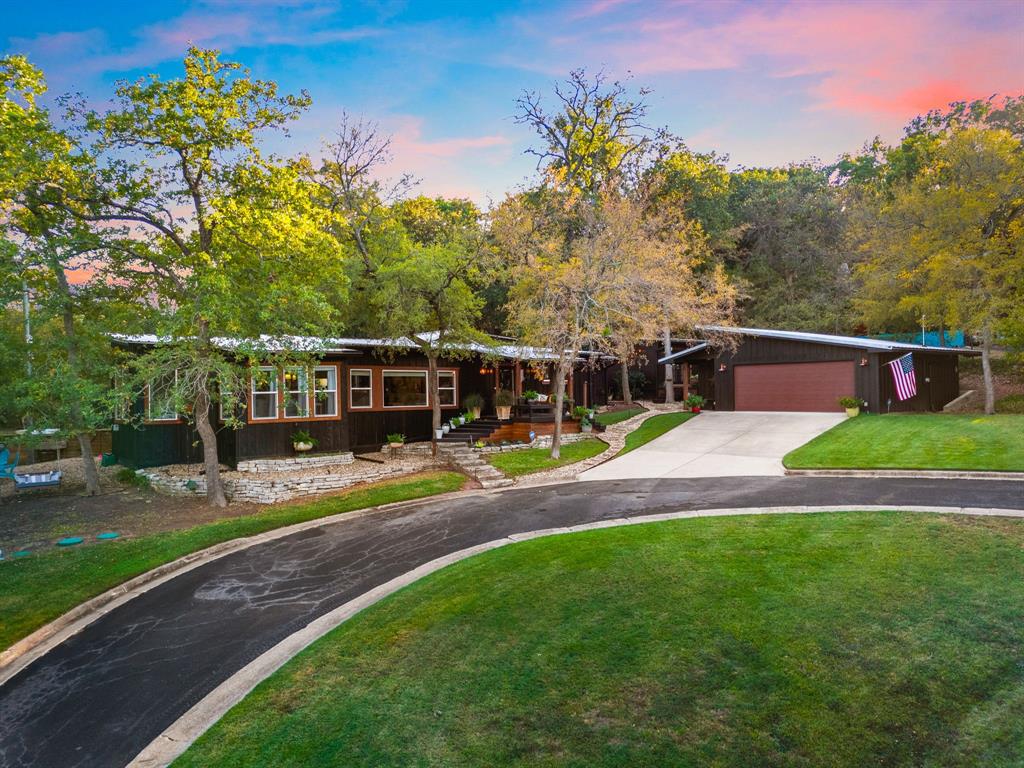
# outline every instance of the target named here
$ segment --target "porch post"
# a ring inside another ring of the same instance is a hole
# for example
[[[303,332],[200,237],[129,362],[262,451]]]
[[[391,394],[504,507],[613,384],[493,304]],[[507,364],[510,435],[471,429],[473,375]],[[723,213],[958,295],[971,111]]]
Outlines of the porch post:
[[[685,401],[689,394],[690,368],[689,362],[683,362],[683,400]]]

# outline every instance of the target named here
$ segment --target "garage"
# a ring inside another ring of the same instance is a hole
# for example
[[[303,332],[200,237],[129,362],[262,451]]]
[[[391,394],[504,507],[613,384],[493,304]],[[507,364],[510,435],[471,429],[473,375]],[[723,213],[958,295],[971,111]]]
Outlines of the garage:
[[[736,365],[734,370],[735,390],[735,411],[747,411],[835,412],[842,410],[837,401],[841,397],[855,394],[855,366],[853,360],[839,361],[768,364],[750,364]]]

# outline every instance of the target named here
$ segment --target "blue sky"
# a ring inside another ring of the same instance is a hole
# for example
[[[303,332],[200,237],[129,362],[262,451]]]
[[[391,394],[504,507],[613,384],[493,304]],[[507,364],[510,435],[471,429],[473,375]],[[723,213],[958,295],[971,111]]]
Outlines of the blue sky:
[[[23,52],[46,71],[53,93],[76,90],[98,105],[108,97],[116,80],[154,72],[174,77],[188,42],[218,49],[290,91],[309,89],[315,105],[276,149],[284,152],[315,151],[345,110],[376,121],[394,137],[394,172],[409,171],[421,179],[424,193],[468,196],[482,203],[499,197],[530,174],[534,164],[522,151],[533,139],[528,129],[514,123],[515,99],[525,88],[546,92],[572,68],[584,67],[650,87],[651,122],[670,127],[696,149],[729,153],[733,165],[783,164],[816,157],[829,161],[878,134],[893,139],[910,117],[953,100],[1024,91],[1024,2],[983,1],[967,2],[653,2],[649,0],[580,0],[576,2],[260,2],[43,2],[8,4],[0,44],[5,53]]]

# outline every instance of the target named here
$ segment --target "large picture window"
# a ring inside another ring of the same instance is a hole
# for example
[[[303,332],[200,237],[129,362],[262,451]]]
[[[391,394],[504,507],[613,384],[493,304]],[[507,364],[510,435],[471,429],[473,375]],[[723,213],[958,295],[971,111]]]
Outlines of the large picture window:
[[[428,406],[427,387],[427,371],[398,371],[384,370],[383,375],[383,407],[424,407]]]
[[[306,369],[297,367],[285,369],[283,376],[285,398],[284,409],[285,418],[303,418],[308,417],[309,407],[309,389]]]
[[[372,372],[368,369],[351,369],[350,374],[349,388],[350,394],[350,407],[354,409],[369,408],[373,407],[372,390]]]
[[[333,365],[314,368],[314,417],[329,417],[338,415],[338,391],[337,368]]]
[[[454,372],[448,371],[438,371],[438,400],[441,406],[453,406],[457,404],[456,389],[456,377]]]
[[[263,420],[276,419],[278,415],[278,382],[277,369],[270,367],[262,367],[253,370],[251,400],[251,419],[256,420]]]
[[[175,388],[177,381],[177,371],[157,378],[150,381],[147,386],[146,411],[146,418],[150,421],[177,421],[179,417],[175,407]]]

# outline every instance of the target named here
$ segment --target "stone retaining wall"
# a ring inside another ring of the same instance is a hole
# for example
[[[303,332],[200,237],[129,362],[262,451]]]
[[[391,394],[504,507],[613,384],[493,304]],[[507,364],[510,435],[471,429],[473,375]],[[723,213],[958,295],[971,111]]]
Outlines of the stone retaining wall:
[[[348,468],[342,472],[330,473],[305,472],[292,475],[262,476],[252,471],[224,477],[223,481],[226,496],[233,501],[251,502],[263,504],[270,504],[343,489],[356,484],[375,481],[416,471],[422,468],[399,463],[380,463],[360,462],[358,467]],[[155,490],[172,495],[204,496],[206,492],[205,477],[170,476],[155,469],[144,469],[136,472],[148,479]]]
[[[536,437],[532,443],[520,443],[505,445],[488,445],[478,448],[473,445],[473,450],[485,454],[489,454],[521,450],[533,448],[548,448],[551,446],[553,437],[549,435]],[[596,436],[592,433],[571,433],[562,435],[561,444],[567,444],[581,441]]]
[[[250,460],[239,462],[236,471],[244,473],[277,472],[284,471],[302,470],[350,464],[354,461],[354,455],[350,452],[331,454],[301,455],[292,457]]]

